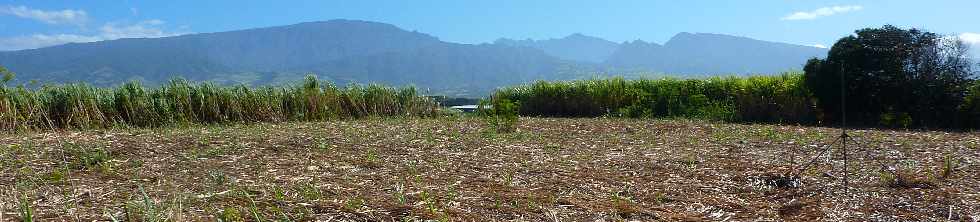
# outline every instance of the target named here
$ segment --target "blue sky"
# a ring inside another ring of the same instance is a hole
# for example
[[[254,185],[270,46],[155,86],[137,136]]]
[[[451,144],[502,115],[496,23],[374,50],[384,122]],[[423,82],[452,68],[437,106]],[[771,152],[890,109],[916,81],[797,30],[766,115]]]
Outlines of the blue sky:
[[[828,45],[860,28],[891,24],[903,27],[919,27],[938,33],[962,36],[967,41],[980,42],[980,1],[970,0],[928,1],[912,0],[822,1],[816,0],[698,1],[646,0],[602,1],[467,0],[343,1],[258,1],[237,0],[183,1],[89,0],[85,1],[13,0],[0,0],[0,51],[42,47],[69,42],[86,42],[131,37],[158,37],[192,33],[215,32],[334,19],[357,19],[390,23],[405,29],[428,33],[447,41],[465,43],[485,43],[501,37],[521,39],[541,39],[562,37],[576,32],[620,42],[638,39],[662,43],[678,32],[700,32],[730,34],[758,39],[807,45]]]

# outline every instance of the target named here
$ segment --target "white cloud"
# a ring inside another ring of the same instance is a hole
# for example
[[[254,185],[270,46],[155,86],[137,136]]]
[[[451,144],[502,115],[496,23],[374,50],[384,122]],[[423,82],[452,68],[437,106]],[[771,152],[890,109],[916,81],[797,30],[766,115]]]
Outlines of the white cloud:
[[[91,42],[103,40],[97,36],[89,36],[69,34],[58,34],[54,35],[38,34],[14,37],[0,39],[0,50],[14,50],[38,48],[55,45],[65,44],[71,42]]]
[[[84,23],[88,21],[88,16],[86,12],[82,10],[76,10],[68,9],[57,11],[47,11],[29,8],[25,6],[0,6],[0,14],[12,15],[17,17],[35,20],[50,24],[67,24],[84,25]]]
[[[147,20],[140,23],[140,24],[153,25],[161,25],[165,23],[164,21],[157,19],[153,19],[151,20]]]
[[[825,45],[821,44],[814,44],[809,46],[820,48],[826,49],[829,48]]]
[[[803,11],[795,12],[781,18],[781,20],[812,20],[821,17],[829,16],[837,14],[850,12],[854,11],[858,11],[863,9],[863,7],[858,5],[848,5],[844,6],[838,6],[824,7],[811,11]]]
[[[175,33],[167,32],[159,28],[159,25],[163,24],[163,22],[159,20],[148,20],[132,25],[125,25],[121,26],[113,23],[108,23],[99,28],[100,35],[105,40],[125,38],[154,38],[172,36],[177,35],[182,33]]]
[[[959,36],[960,40],[961,40],[966,43],[973,44],[980,44],[980,33],[961,33]]]
[[[972,33],[966,32],[968,33],[962,33],[958,36],[960,40],[967,44],[971,48],[969,48],[972,52],[974,58],[980,58],[980,33]]]
[[[188,32],[176,31],[165,31],[159,26],[166,22],[159,20],[147,20],[135,24],[123,25],[112,23],[105,24],[98,29],[98,33],[91,35],[63,34],[45,35],[47,34],[38,34],[5,38],[0,38],[0,50],[12,50],[31,49],[57,45],[68,43],[89,42],[127,38],[153,38],[173,36],[184,34]]]

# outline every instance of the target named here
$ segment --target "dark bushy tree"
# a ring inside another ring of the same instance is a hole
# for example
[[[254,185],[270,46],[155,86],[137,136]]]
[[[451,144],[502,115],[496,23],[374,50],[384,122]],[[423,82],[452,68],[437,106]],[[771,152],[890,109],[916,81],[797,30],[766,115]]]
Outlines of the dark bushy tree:
[[[964,127],[976,128],[980,128],[980,80],[978,80],[973,83],[968,92],[964,102],[960,107],[961,111],[961,115],[958,117],[962,120],[961,122]]]
[[[836,122],[841,121],[841,74],[845,83],[847,116],[849,123],[872,125],[931,127],[949,127],[957,125],[957,112],[965,97],[973,75],[972,63],[968,56],[967,47],[958,39],[916,29],[903,29],[887,25],[883,27],[857,30],[855,34],[838,40],[829,52],[826,59],[810,59],[805,66],[805,83],[812,92],[824,114],[823,121]]]

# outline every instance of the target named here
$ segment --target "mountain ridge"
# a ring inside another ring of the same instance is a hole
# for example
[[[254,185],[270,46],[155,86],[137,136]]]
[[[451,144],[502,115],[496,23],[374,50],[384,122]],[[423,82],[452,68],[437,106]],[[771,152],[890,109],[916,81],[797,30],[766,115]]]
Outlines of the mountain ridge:
[[[0,64],[19,74],[18,80],[38,80],[42,82],[85,82],[97,85],[112,85],[132,80],[140,80],[151,84],[162,83],[176,76],[198,81],[212,81],[222,84],[245,84],[254,85],[277,84],[298,80],[307,73],[315,73],[322,78],[342,84],[358,83],[411,84],[439,93],[475,96],[502,86],[520,84],[538,80],[565,80],[595,76],[599,73],[619,73],[627,71],[674,73],[690,76],[720,74],[771,73],[801,67],[807,56],[825,51],[811,49],[803,46],[718,34],[680,33],[663,45],[641,41],[618,43],[578,33],[546,40],[514,40],[501,38],[493,43],[469,44],[447,42],[426,33],[405,30],[390,24],[367,21],[342,19],[221,32],[201,33],[159,38],[132,38],[83,43],[73,43],[36,49],[0,52]],[[766,53],[791,59],[769,58]],[[733,61],[743,57],[757,59]],[[756,53],[756,48],[770,51]]]
[[[793,44],[759,40],[743,37],[720,34],[680,32],[662,45],[638,40],[625,43],[604,63],[607,67],[658,70],[662,72],[702,76],[706,75],[729,74],[755,74],[774,73],[800,69],[807,59],[826,55],[827,49]]]
[[[514,46],[522,46],[536,48],[563,59],[577,61],[597,63],[601,63],[614,51],[618,44],[608,40],[579,33],[574,33],[562,38],[553,38],[545,40],[535,40],[531,39],[519,40],[515,40],[504,38],[497,39],[493,44],[509,45]]]

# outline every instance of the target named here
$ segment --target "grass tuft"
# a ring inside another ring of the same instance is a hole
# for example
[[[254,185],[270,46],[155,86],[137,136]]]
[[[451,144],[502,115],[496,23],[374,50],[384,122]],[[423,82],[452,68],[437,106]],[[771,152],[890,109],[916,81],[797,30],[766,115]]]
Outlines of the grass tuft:
[[[23,194],[19,202],[20,202],[19,207],[19,215],[22,222],[33,222],[34,220],[34,210],[31,203],[30,198],[26,195],[28,194]]]
[[[106,171],[111,168],[110,163],[112,156],[110,152],[104,148],[98,147],[92,147],[82,146],[72,143],[66,143],[63,145],[66,152],[71,157],[71,168],[78,169],[103,169]]]

